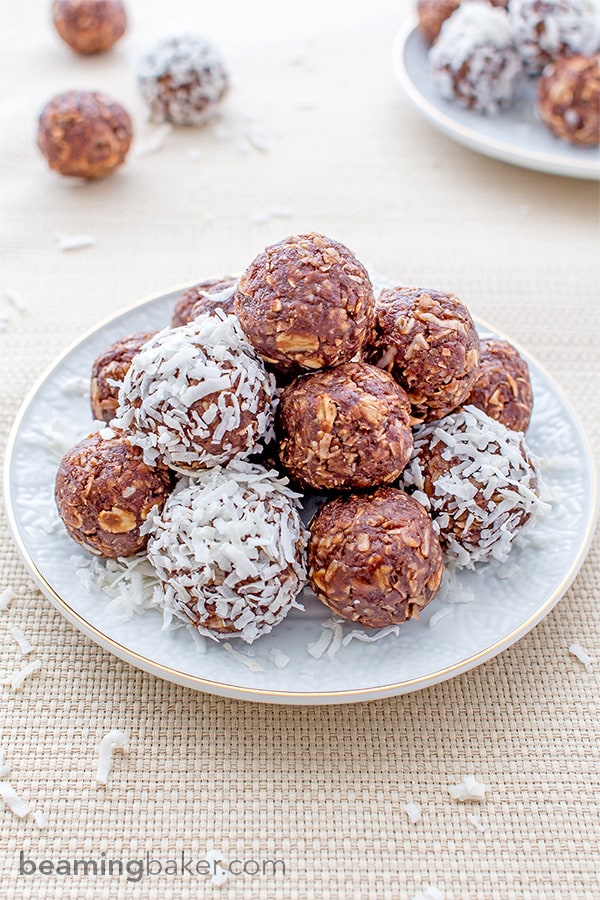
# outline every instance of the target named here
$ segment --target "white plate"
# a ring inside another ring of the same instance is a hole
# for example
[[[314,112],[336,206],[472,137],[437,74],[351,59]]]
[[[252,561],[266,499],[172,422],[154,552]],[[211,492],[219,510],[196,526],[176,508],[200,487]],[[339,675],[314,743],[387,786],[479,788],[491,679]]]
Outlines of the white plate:
[[[424,611],[420,619],[401,626],[399,636],[389,635],[375,643],[348,642],[333,658],[312,659],[306,645],[319,639],[329,614],[315,598],[309,598],[305,614],[295,611],[271,634],[258,640],[251,648],[234,641],[236,648],[252,657],[265,671],[253,672],[218,644],[208,641],[208,650],[200,654],[187,630],[161,631],[162,618],[154,609],[123,624],[107,610],[107,597],[97,588],[85,591],[75,569],[88,556],[70,539],[57,519],[53,495],[55,473],[62,450],[51,447],[45,436],[53,419],[60,425],[66,448],[88,432],[92,421],[87,397],[81,393],[95,356],[114,341],[130,332],[165,327],[181,288],[142,302],[97,327],[72,346],[41,378],[21,408],[9,440],[5,469],[5,497],[10,524],[19,550],[35,581],[60,612],[93,640],[121,658],[156,675],[201,690],[232,697],[282,703],[336,703],[371,699],[417,690],[473,668],[515,642],[545,616],[565,592],[582,563],[592,535],[596,505],[596,479],[590,449],[570,406],[540,367],[528,357],[536,404],[528,439],[535,453],[555,460],[544,474],[556,497],[551,515],[531,528],[528,539],[512,551],[508,563],[499,570],[484,566],[476,573],[462,573],[451,594],[447,590]],[[276,669],[268,655],[276,647],[291,658],[286,668]],[[432,616],[444,607],[452,612],[434,627],[428,625]],[[344,624],[344,635],[356,629]]]
[[[570,145],[553,136],[545,126],[536,118],[534,109],[535,81],[526,80],[512,108],[497,116],[486,116],[465,109],[442,98],[431,81],[427,56],[428,46],[420,31],[410,23],[395,36],[392,53],[394,71],[408,97],[421,113],[438,129],[456,141],[478,152],[515,165],[548,173],[585,179],[600,178],[600,156],[597,148],[582,148]]]

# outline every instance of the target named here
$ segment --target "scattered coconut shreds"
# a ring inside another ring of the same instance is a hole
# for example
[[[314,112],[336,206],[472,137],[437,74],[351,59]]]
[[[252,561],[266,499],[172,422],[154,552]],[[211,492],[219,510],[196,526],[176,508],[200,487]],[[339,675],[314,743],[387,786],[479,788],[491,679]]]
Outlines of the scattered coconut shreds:
[[[19,691],[27,677],[36,671],[41,668],[41,660],[37,659],[31,662],[17,672],[2,679],[0,679],[0,684],[9,685],[14,691]]]
[[[469,813],[467,816],[468,821],[471,822],[478,831],[483,832],[486,830],[476,815]]]
[[[269,659],[277,668],[282,669],[286,667],[290,661],[290,657],[285,654],[284,652],[277,648],[273,648],[269,653]]]
[[[486,789],[485,785],[477,781],[473,775],[468,775],[463,777],[463,782],[457,785],[449,786],[448,791],[452,798],[460,802],[475,801],[480,801],[484,799]]]
[[[38,809],[33,812],[33,817],[35,823],[39,829],[45,829],[47,826],[47,821],[42,811]]]
[[[99,746],[99,758],[96,776],[97,786],[106,785],[108,780],[108,776],[112,767],[113,751],[118,750],[126,751],[127,745],[127,738],[124,732],[116,729],[106,734],[102,739]]]
[[[32,651],[33,647],[21,629],[14,624],[11,628],[11,633],[13,637],[18,644],[23,655],[26,655]]]
[[[454,609],[451,607],[441,607],[432,614],[428,622],[428,626],[431,628],[435,627],[438,623],[447,617],[454,614]]]
[[[82,249],[92,246],[96,243],[96,239],[93,235],[77,234],[72,235],[60,234],[56,234],[56,240],[58,245],[58,249],[63,252]]]
[[[378,641],[386,637],[390,634],[399,635],[399,627],[396,625],[390,625],[378,630],[374,633],[370,634],[364,631],[355,630],[346,635],[343,639],[343,645],[345,646],[353,640],[357,640],[360,642],[365,642],[369,643]]]
[[[9,586],[3,590],[0,594],[0,612],[7,610],[15,596],[13,588]]]
[[[587,652],[582,648],[580,644],[576,643],[572,643],[569,647],[569,653],[575,657],[584,665],[586,669],[589,669],[593,661],[593,657],[589,656]]]
[[[319,639],[315,642],[308,643],[306,648],[309,654],[316,659],[320,659],[332,640],[333,635],[327,631],[322,631]]]
[[[407,813],[410,823],[414,824],[421,819],[421,815],[420,808],[413,802],[409,802],[404,804],[402,808]]]
[[[333,660],[343,645],[343,629],[342,625],[336,623],[333,628],[333,635],[330,643],[326,651],[327,657],[331,660]]]
[[[164,123],[155,129],[154,131],[146,140],[136,143],[133,150],[133,156],[137,158],[152,154],[158,152],[164,147],[167,138],[174,128],[170,123]]]
[[[251,671],[256,672],[264,672],[265,670],[263,666],[256,660],[239,651],[235,650],[229,643],[224,643],[222,646],[231,656],[244,665]]]
[[[11,769],[10,764],[4,762],[5,753],[4,749],[0,748],[0,779],[4,779],[10,772]]]
[[[19,796],[9,782],[2,781],[0,784],[0,796],[12,812],[20,818],[24,818],[29,812],[30,808],[28,803]]]
[[[443,892],[433,885],[429,885],[425,890],[414,895],[413,900],[444,900],[444,896]]]

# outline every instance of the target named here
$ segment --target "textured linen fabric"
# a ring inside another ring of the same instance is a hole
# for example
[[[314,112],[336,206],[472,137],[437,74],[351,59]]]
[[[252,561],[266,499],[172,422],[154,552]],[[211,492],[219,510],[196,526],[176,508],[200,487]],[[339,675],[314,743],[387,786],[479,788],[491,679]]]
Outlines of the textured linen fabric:
[[[227,0],[218,4],[130,0],[130,33],[111,54],[81,60],[51,30],[48,1],[23,0],[3,8],[0,63],[1,219],[0,347],[1,447],[27,390],[51,360],[88,327],[141,297],[195,279],[242,270],[267,243],[312,228],[347,243],[366,263],[408,285],[434,286],[456,292],[477,316],[510,335],[545,365],[575,407],[596,449],[600,447],[599,387],[598,198],[595,184],[518,169],[470,152],[437,133],[414,112],[392,77],[391,36],[410,12],[408,3],[375,0],[367,4]],[[33,586],[18,557],[3,512],[0,517],[0,591],[11,584],[17,599],[0,617],[0,673],[9,673],[24,664],[10,626],[21,626],[43,664],[18,693],[0,685],[0,743],[12,768],[8,780],[48,821],[44,831],[0,805],[0,898],[198,897],[321,898],[410,898],[434,884],[448,900],[597,899],[600,826],[598,728],[600,545],[596,540],[575,583],[550,615],[515,646],[470,673],[411,695],[364,704],[307,708],[251,704],[202,694],[156,679],[116,659],[76,631]],[[49,171],[35,146],[36,117],[44,103],[57,91],[78,88],[104,89],[131,109],[138,142],[153,136],[132,75],[136,58],[149,41],[186,27],[209,34],[221,49],[232,75],[232,89],[219,122],[207,128],[173,130],[158,153],[136,156],[113,178],[87,185],[65,183]],[[210,848],[241,860],[284,859],[286,874],[230,876],[222,888],[190,874],[145,876],[137,882],[114,876],[19,875],[19,860],[94,858],[202,858]],[[98,741],[114,727],[129,735],[129,753],[117,753],[106,789],[95,788]],[[471,773],[488,786],[483,803],[458,804],[446,789]],[[92,234],[97,242],[84,250],[60,252],[55,236]],[[596,659],[589,671],[567,652],[576,640]],[[402,805],[417,802],[423,817],[412,826]],[[7,295],[19,297],[25,309],[17,309]],[[483,832],[466,817],[475,813]]]

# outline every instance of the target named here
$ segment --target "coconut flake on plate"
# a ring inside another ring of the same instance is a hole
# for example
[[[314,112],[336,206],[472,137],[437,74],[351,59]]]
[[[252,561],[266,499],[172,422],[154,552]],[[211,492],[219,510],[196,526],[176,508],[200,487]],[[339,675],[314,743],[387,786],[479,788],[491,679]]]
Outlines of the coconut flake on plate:
[[[222,648],[232,656],[232,657],[245,666],[252,672],[264,672],[265,670],[261,663],[246,654],[236,650],[228,643],[224,643]]]

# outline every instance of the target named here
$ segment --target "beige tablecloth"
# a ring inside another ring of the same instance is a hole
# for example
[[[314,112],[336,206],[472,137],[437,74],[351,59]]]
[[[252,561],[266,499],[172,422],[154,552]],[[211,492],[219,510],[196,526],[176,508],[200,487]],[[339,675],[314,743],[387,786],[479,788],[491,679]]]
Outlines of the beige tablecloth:
[[[544,364],[569,397],[595,446],[599,448],[598,192],[593,184],[526,171],[474,154],[435,132],[410,106],[394,80],[390,59],[391,38],[410,12],[408,4],[379,0],[364,4],[307,1],[294,5],[262,0],[199,4],[188,0],[129,2],[132,27],[119,49],[101,58],[78,59],[61,44],[48,22],[49,1],[24,0],[4,7],[0,56],[2,180],[0,383],[2,442],[28,389],[47,364],[86,328],[144,295],[200,277],[243,269],[264,245],[299,230],[317,229],[350,245],[362,260],[408,284],[435,286],[456,291],[476,315],[510,334]],[[598,712],[600,557],[597,541],[572,588],[546,620],[508,651],[468,674],[419,693],[368,704],[314,708],[277,707],[225,700],[168,684],[122,663],[75,631],[36,589],[19,561],[2,513],[0,590],[12,585],[17,599],[0,617],[0,672],[10,673],[23,663],[10,626],[21,626],[43,664],[18,693],[0,686],[0,744],[12,769],[7,779],[47,820],[46,830],[0,806],[0,897],[186,897],[209,896],[284,898],[409,898],[433,884],[451,900],[599,897]],[[100,88],[112,93],[132,111],[139,142],[153,135],[134,85],[133,66],[138,53],[151,39],[186,27],[211,34],[227,59],[234,83],[220,123],[209,129],[174,130],[157,153],[137,156],[112,179],[82,186],[65,183],[48,171],[35,146],[36,114],[53,93],[70,88]],[[131,876],[39,874],[41,860],[118,859],[201,860],[211,848],[243,861],[284,860],[286,872],[232,875],[221,889],[194,873]],[[96,748],[102,736],[115,727],[128,733],[130,752],[116,759],[106,791],[94,787]],[[446,788],[470,772],[488,786],[484,802],[466,807],[451,800]],[[94,235],[96,244],[80,251],[60,252],[58,233]],[[588,671],[567,650],[575,640],[597,659]],[[404,803],[418,803],[422,820],[410,825]],[[466,816],[476,814],[482,831]]]

